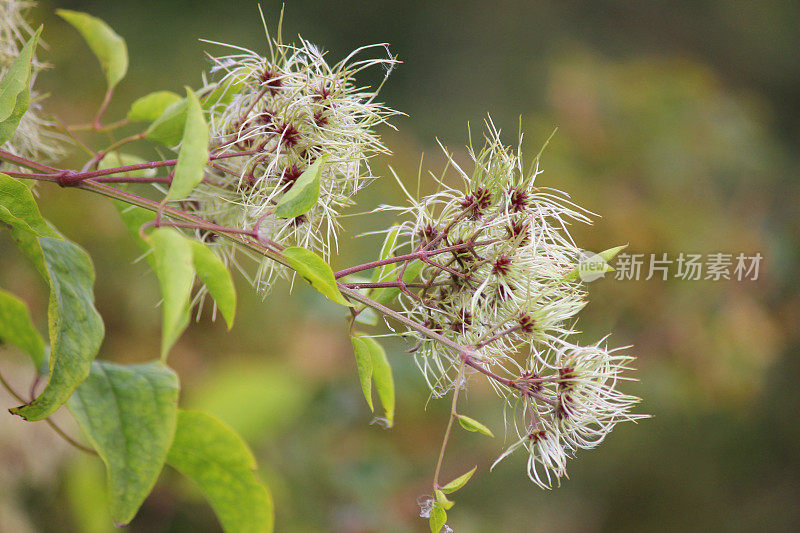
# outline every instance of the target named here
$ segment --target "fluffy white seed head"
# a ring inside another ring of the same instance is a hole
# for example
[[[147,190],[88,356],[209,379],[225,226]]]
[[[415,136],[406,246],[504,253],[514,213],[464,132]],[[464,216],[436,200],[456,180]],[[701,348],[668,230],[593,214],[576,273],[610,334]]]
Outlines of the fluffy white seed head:
[[[413,339],[416,360],[436,397],[452,390],[464,354],[495,375],[512,382],[512,387],[492,378],[490,382],[516,412],[512,419],[519,438],[500,458],[521,447],[529,452],[528,475],[537,484],[547,488],[566,474],[566,458],[579,449],[597,446],[618,421],[640,418],[628,412],[639,399],[620,393],[615,387],[631,357],[609,350],[600,344],[584,347],[571,342],[576,315],[587,302],[584,284],[568,276],[582,256],[567,229],[571,222],[589,223],[588,213],[571,202],[564,192],[537,186],[538,158],[528,170],[523,165],[519,146],[515,151],[503,145],[498,132],[489,121],[484,147],[469,150],[473,165],[464,169],[448,154],[448,167],[454,169],[461,184],[453,187],[446,176],[433,176],[438,186],[437,192],[419,199],[411,197],[409,207],[382,206],[407,218],[397,229],[396,254],[445,250],[425,257],[415,288],[401,291],[400,301],[406,315],[453,342],[445,344],[411,328],[404,333]]]
[[[387,76],[396,61],[392,58],[360,59],[361,55],[377,47],[362,47],[335,64],[330,64],[320,49],[301,38],[299,45],[284,43],[279,39],[271,39],[268,57],[236,47],[231,55],[212,57],[211,75],[222,85],[235,88],[232,98],[211,108],[208,115],[213,154],[224,156],[239,153],[243,155],[217,159],[207,180],[197,188],[189,207],[199,215],[219,225],[259,231],[261,235],[286,246],[302,246],[316,251],[326,257],[335,246],[339,227],[337,217],[342,209],[352,205],[357,192],[374,177],[368,165],[370,156],[387,151],[374,129],[395,112],[375,101],[379,89],[358,86],[355,75],[369,67],[383,67]],[[319,201],[310,211],[294,219],[279,218],[273,212],[277,203],[307,168],[324,155],[330,156],[322,169]],[[274,275],[282,270],[269,260],[262,259],[253,282],[267,289]],[[376,48],[384,53],[385,45]]]

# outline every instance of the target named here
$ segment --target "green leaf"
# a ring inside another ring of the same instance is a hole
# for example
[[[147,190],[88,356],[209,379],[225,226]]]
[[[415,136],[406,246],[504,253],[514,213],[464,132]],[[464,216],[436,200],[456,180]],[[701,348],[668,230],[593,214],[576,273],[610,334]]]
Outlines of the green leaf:
[[[432,533],[439,533],[445,524],[447,520],[447,516],[446,512],[440,505],[435,505],[431,510],[429,520],[430,529]]]
[[[180,149],[171,186],[165,199],[167,201],[174,201],[186,198],[198,183],[202,181],[205,167],[208,162],[208,154],[209,133],[199,101],[193,91],[186,87],[188,104],[186,121]]]
[[[434,491],[436,501],[444,510],[448,510],[452,508],[455,502],[448,499],[444,493],[441,490],[437,489]]]
[[[387,235],[382,246],[379,259],[383,260],[387,259],[391,256],[399,234],[399,227],[394,226],[390,232]],[[371,281],[373,282],[388,281],[392,280],[386,275],[391,271],[396,268],[397,265],[393,264],[387,264],[374,269],[373,270]]]
[[[378,303],[384,305],[388,305],[400,294],[400,289],[395,287],[380,287],[369,292],[369,297]],[[409,262],[403,275],[403,281],[407,283],[413,282],[417,278],[424,267],[424,263],[418,260],[414,260]],[[382,275],[381,281],[394,281],[397,276],[399,266],[395,265],[389,271]]]
[[[153,121],[144,134],[148,140],[161,143],[168,146],[175,146],[180,142],[184,131],[187,114],[188,102],[185,98],[166,107],[160,116]],[[228,82],[218,84],[209,94],[202,99],[202,109],[208,111],[216,105],[229,103],[233,95],[242,89],[243,81],[231,78]]]
[[[231,274],[221,259],[213,251],[200,241],[190,240],[192,250],[194,266],[198,276],[205,285],[223,316],[229,329],[232,327],[235,315],[237,295]]]
[[[181,102],[182,100],[181,96],[171,91],[162,90],[150,93],[134,101],[126,117],[132,121],[152,122],[159,118],[169,106]]]
[[[30,104],[30,85],[32,60],[41,31],[40,27],[24,46],[17,57],[8,69],[0,82],[0,145],[11,139],[22,117]]]
[[[473,469],[455,479],[441,488],[442,492],[449,494],[454,492],[462,488],[468,482],[475,472],[477,468],[477,464]]]
[[[372,370],[372,376],[378,396],[384,408],[387,427],[392,427],[394,422],[395,406],[395,387],[391,368],[383,348],[374,338],[359,335],[359,339],[366,344],[371,358]]]
[[[159,281],[163,300],[162,305],[162,343],[161,354],[162,360],[166,358],[167,354],[187,326],[189,321],[191,291],[195,273],[193,262],[192,249],[187,239],[174,228],[162,227],[154,230],[147,238],[153,252],[154,261],[156,266],[155,270]]]
[[[37,239],[32,233],[15,230],[12,234],[16,239],[21,250],[27,254],[50,285],[48,316],[51,349],[49,376],[47,385],[40,395],[28,405],[11,409],[12,413],[32,421],[47,418],[58,409],[89,374],[91,363],[98,351],[104,336],[104,328],[102,320],[94,305],[93,285],[95,276],[91,259],[85,251],[70,241],[42,237]]]
[[[0,122],[0,145],[12,139],[21,120],[30,105],[31,97],[30,90],[23,91],[17,98],[15,106],[10,116]]]
[[[145,224],[154,220],[156,216],[153,212],[146,209],[117,200],[112,200],[128,232],[140,249],[146,253],[145,257],[153,270],[155,270],[155,262],[151,253],[151,248],[148,243],[142,240],[139,230]]]
[[[102,20],[85,13],[70,10],[60,9],[55,12],[79,31],[84,38],[90,48],[98,59],[107,81],[108,89],[114,88],[119,81],[124,78],[128,67],[128,55],[126,43],[123,38],[116,33]]]
[[[0,82],[0,120],[4,120],[10,116],[15,107],[18,96],[26,90],[29,90],[32,61],[40,34],[41,34],[41,28],[39,28],[24,46],[17,57],[8,69]]]
[[[303,277],[318,291],[329,299],[344,306],[353,306],[342,295],[339,290],[332,270],[328,264],[320,257],[312,251],[301,247],[288,247],[282,253],[290,267]]]
[[[233,96],[237,93],[241,91],[247,76],[236,77],[238,76],[233,76],[215,85],[211,92],[202,98],[202,105],[204,110],[210,110],[217,105],[224,105],[230,102]]]
[[[628,244],[623,245],[608,249],[601,252],[598,254],[607,262],[611,261],[619,252],[627,248]]]
[[[320,183],[323,166],[330,156],[326,154],[321,156],[301,174],[288,191],[284,193],[277,205],[275,211],[276,215],[283,218],[293,218],[301,215],[307,212],[316,204],[319,197]]]
[[[52,229],[42,216],[35,200],[29,188],[19,181],[0,172],[0,222],[4,222],[16,228],[33,233],[38,236],[61,239],[60,235]]]
[[[132,365],[121,365],[96,360],[92,365],[90,375],[76,390],[67,405],[91,444],[106,465],[112,517],[117,526],[128,524],[154,486],[163,467],[175,433],[179,387],[177,375],[160,362]]]
[[[187,100],[183,99],[180,101],[168,106],[163,112],[148,128],[145,132],[145,137],[149,140],[171,146],[177,145],[181,140],[184,130],[186,119],[187,106],[188,106]]]
[[[209,500],[224,530],[229,533],[267,533],[273,531],[274,517],[272,497],[266,486],[259,482],[254,472],[256,461],[246,444],[234,431],[217,419],[201,411],[179,411],[177,429],[172,447],[166,461],[181,473],[194,481]]]
[[[610,272],[614,270],[608,263],[621,251],[629,245],[627,244],[605,250],[586,259],[583,259],[580,264],[568,273],[564,278],[565,281],[578,281],[580,278],[581,265],[585,263],[599,263],[603,262],[607,264],[602,265],[602,273]]]
[[[129,154],[112,151],[107,153],[99,163],[97,168],[101,170],[144,163],[147,161],[137,156]],[[155,175],[156,170],[153,168],[122,172],[118,172],[110,175],[116,176],[137,177],[150,177]]]
[[[31,358],[38,372],[42,372],[44,368],[45,356],[45,343],[41,336],[32,323],[27,306],[24,302],[12,294],[0,289],[0,343],[10,344],[26,352]]]
[[[490,437],[493,438],[495,437],[489,428],[483,424],[469,417],[462,415],[457,415],[458,420],[460,425],[465,429],[471,432],[478,432]]]
[[[371,411],[374,411],[372,396],[372,357],[370,353],[369,345],[358,335],[352,335],[351,340],[354,350],[358,373],[363,393],[366,400]]]
[[[362,306],[359,310],[355,320],[358,323],[360,323],[373,326],[377,325],[379,320],[378,315],[373,309]]]

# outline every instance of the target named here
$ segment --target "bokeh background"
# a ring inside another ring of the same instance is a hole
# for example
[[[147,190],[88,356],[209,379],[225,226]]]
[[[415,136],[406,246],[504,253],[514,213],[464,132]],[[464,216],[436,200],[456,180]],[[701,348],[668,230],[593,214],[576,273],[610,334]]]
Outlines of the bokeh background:
[[[340,58],[359,45],[387,41],[402,62],[384,87],[383,100],[409,116],[393,120],[400,132],[383,132],[395,156],[375,161],[375,172],[388,177],[388,163],[409,182],[415,181],[421,152],[425,154],[425,167],[438,172],[444,163],[434,139],[438,138],[463,158],[468,121],[476,134],[489,112],[509,143],[516,143],[520,118],[531,158],[556,126],[560,128],[543,155],[541,184],[569,191],[578,203],[603,216],[592,226],[573,228],[577,243],[593,251],[628,242],[635,253],[761,253],[764,257],[759,281],[597,281],[590,285],[591,301],[579,324],[588,343],[613,330],[612,343],[635,346],[639,381],[623,388],[644,398],[641,409],[654,415],[650,420],[619,426],[599,449],[580,453],[560,489],[545,493],[525,479],[523,455],[510,458],[490,474],[487,469],[503,446],[501,403],[480,386],[469,393],[464,409],[496,431],[493,440],[460,431],[449,451],[444,476],[455,476],[478,464],[478,475],[459,494],[449,522],[457,532],[514,531],[797,531],[800,527],[800,362],[799,219],[800,187],[800,6],[797,2],[655,1],[651,2],[480,0],[462,2],[287,0],[283,31],[288,41],[298,33]],[[242,433],[253,448],[275,499],[278,531],[425,531],[415,500],[428,491],[450,401],[432,400],[401,341],[388,344],[398,389],[397,426],[388,431],[372,424],[360,391],[340,309],[304,287],[279,286],[266,301],[251,293],[241,277],[238,322],[231,333],[205,316],[187,332],[170,357],[183,382],[182,405],[210,410]],[[57,7],[84,10],[102,18],[127,39],[132,64],[107,117],[122,117],[131,100],[153,90],[198,85],[214,46],[197,41],[200,37],[263,50],[264,38],[255,2],[145,0],[110,2],[98,1],[42,2],[33,17],[45,23],[46,57],[56,68],[40,77],[40,88],[52,92],[47,107],[66,122],[85,121],[95,110],[104,89],[99,67],[77,34],[51,13]],[[66,446],[46,427],[0,413],[0,532],[100,532],[112,530],[105,506],[102,463]],[[159,352],[158,286],[108,202],[77,191],[41,186],[42,209],[64,233],[90,251],[97,267],[97,303],[108,329],[100,357],[125,362],[150,360]],[[200,494],[172,471],[167,471],[128,530],[132,532],[213,532],[221,529]],[[0,238],[0,284],[25,297],[40,320],[46,313],[46,289],[3,234]],[[376,239],[354,237],[391,222],[379,216],[342,218],[346,230],[334,266],[340,267],[375,256]],[[397,198],[400,190],[389,178],[377,181],[359,197],[363,210]],[[23,357],[4,348],[0,362],[4,373],[18,384],[31,379]],[[281,3],[261,2],[271,29],[277,25]],[[1,391],[3,412],[15,402]],[[365,74],[364,83],[375,83],[382,73]]]

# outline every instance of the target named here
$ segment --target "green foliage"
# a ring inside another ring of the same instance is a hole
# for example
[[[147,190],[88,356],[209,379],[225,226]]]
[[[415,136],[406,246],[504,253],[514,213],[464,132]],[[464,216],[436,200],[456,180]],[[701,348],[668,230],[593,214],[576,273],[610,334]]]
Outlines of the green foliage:
[[[275,214],[280,217],[287,218],[293,218],[301,215],[307,212],[317,203],[319,196],[321,175],[325,162],[329,159],[330,155],[322,155],[311,165],[303,172],[287,192],[282,196],[275,209]]]
[[[54,231],[41,215],[35,200],[29,188],[19,181],[0,172],[0,222],[4,222],[15,228],[33,233],[37,236],[60,239],[61,235]]]
[[[171,91],[162,90],[150,93],[138,99],[132,103],[127,115],[127,118],[132,121],[152,122],[159,118],[169,106],[181,102],[182,98],[177,94]]]
[[[628,245],[627,244],[605,250],[597,254],[601,258],[607,263],[608,263],[621,251],[625,249]],[[566,275],[564,279],[568,281],[576,281],[580,279],[580,265],[577,266]],[[609,272],[615,270],[607,264],[603,268],[604,268],[603,272]]]
[[[32,60],[41,31],[40,27],[25,45],[0,82],[0,145],[11,139],[22,117],[30,104],[30,84]]]
[[[104,156],[97,165],[98,170],[101,170],[125,166],[140,164],[146,162],[141,158],[134,155],[113,151],[111,151]],[[155,175],[155,169],[143,169],[109,174],[115,176],[138,177],[149,177]]]
[[[154,230],[148,237],[148,242],[152,248],[156,274],[158,278],[163,299],[162,308],[162,337],[161,358],[165,359],[169,351],[187,326],[189,321],[191,291],[195,273],[192,249],[188,240],[172,227],[162,227]]]
[[[175,146],[180,142],[184,133],[188,106],[188,100],[184,98],[167,106],[159,116],[149,126],[145,133],[146,139],[169,146]],[[204,111],[208,111],[216,105],[229,102],[233,95],[240,90],[242,85],[241,81],[232,79],[227,82],[216,85],[207,96],[203,97],[201,106]]]
[[[214,417],[199,411],[180,411],[174,441],[167,457],[167,463],[195,482],[206,496],[214,509],[225,531],[229,533],[246,533],[269,532],[273,530],[274,516],[272,498],[266,486],[259,482],[253,471],[256,467],[256,461],[247,446],[235,432]]]
[[[155,270],[155,263],[151,251],[150,245],[141,238],[139,229],[145,224],[154,220],[156,215],[152,211],[114,199],[113,202],[128,232],[136,244],[142,251],[146,253],[145,257],[151,267]]]
[[[400,294],[400,289],[395,287],[381,287],[369,291],[369,297],[378,303],[385,305],[390,304]],[[407,265],[402,277],[403,281],[407,283],[413,282],[419,275],[425,265],[422,261],[416,260],[412,260]],[[401,266],[393,265],[390,269],[381,275],[380,281],[394,281],[397,277],[397,275]]]
[[[125,40],[116,33],[102,20],[84,13],[64,9],[60,9],[55,12],[79,31],[84,38],[88,45],[99,61],[105,76],[109,90],[113,89],[120,80],[124,78],[128,68],[128,54]]]
[[[94,307],[94,269],[90,258],[84,250],[70,241],[41,237],[37,239],[33,234],[24,231],[14,230],[13,234],[23,252],[27,254],[50,285],[48,316],[51,348],[50,357],[50,371],[47,385],[40,395],[30,404],[12,409],[11,412],[31,421],[47,418],[58,409],[89,374],[91,363],[98,351],[104,335],[104,327],[101,317]]]
[[[391,256],[399,234],[399,227],[395,225],[387,234],[380,252],[379,259],[383,260],[387,259]],[[387,275],[397,265],[393,264],[387,264],[374,269],[373,270],[371,281],[375,282],[390,281],[391,277]]]
[[[370,378],[374,383],[379,398],[384,408],[387,427],[392,427],[394,422],[395,404],[395,387],[391,368],[383,348],[375,339],[361,334],[357,333],[350,338],[355,352],[359,376],[363,391],[371,410],[373,409],[371,393],[372,388]]]
[[[112,518],[117,525],[127,524],[134,516],[154,485],[163,467],[175,433],[177,415],[178,379],[175,373],[160,362],[124,366],[108,362],[94,361],[90,375],[77,389],[67,404],[69,409],[106,465]]]
[[[172,104],[165,108],[159,117],[153,121],[145,132],[145,137],[149,140],[169,146],[177,145],[180,141],[184,132],[186,119],[186,115],[188,104],[186,98],[180,101]]]
[[[198,277],[204,283],[226,322],[229,329],[233,326],[236,308],[236,292],[232,277],[228,269],[222,261],[213,251],[200,241],[190,240],[193,262]]]
[[[44,342],[41,336],[32,323],[27,306],[24,302],[12,294],[0,289],[0,344],[5,343],[10,344],[26,352],[30,357],[38,372],[46,372],[44,365],[46,356]]]
[[[488,427],[481,423],[469,417],[462,415],[457,415],[458,421],[461,427],[471,432],[478,432],[494,439],[494,435]]]
[[[335,277],[331,268],[324,260],[311,250],[299,247],[290,247],[283,250],[282,254],[291,268],[299,274],[318,291],[332,301],[345,306],[353,306],[342,295],[338,288]]]
[[[191,89],[187,87],[187,102],[186,119],[179,153],[174,172],[174,177],[165,201],[174,201],[186,198],[197,185],[202,181],[204,174],[204,169],[208,161],[208,154],[209,132],[199,100]]]
[[[429,523],[431,533],[439,533],[445,524],[447,520],[447,515],[445,510],[437,503],[433,507],[430,512]]]
[[[436,489],[434,492],[436,504],[440,505],[444,510],[448,510],[452,508],[455,502],[449,500],[445,494],[440,489]]]
[[[370,352],[369,345],[358,335],[354,335],[350,337],[355,356],[357,369],[359,378],[364,396],[371,411],[374,411],[372,395],[372,374],[373,370],[372,363],[372,356]]]
[[[441,491],[446,494],[450,494],[464,487],[471,478],[477,469],[477,464],[475,467],[466,473],[456,478],[452,481],[441,487]]]

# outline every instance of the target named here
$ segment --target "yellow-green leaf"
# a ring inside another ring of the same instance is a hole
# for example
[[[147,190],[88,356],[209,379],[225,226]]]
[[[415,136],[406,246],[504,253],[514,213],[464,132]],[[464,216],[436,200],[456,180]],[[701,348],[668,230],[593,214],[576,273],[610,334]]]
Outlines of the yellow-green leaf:
[[[179,386],[177,375],[160,362],[132,365],[120,365],[108,362],[94,361],[90,375],[77,389],[66,404],[106,466],[112,519],[119,526],[127,524],[134,516],[156,482],[164,464],[175,434]]]
[[[372,395],[372,358],[369,347],[365,341],[358,335],[352,335],[351,342],[353,346],[357,367],[358,374],[364,396],[371,411],[374,411]]]
[[[55,12],[79,31],[84,38],[88,45],[99,61],[107,82],[108,88],[112,89],[127,74],[128,62],[128,56],[127,47],[124,39],[100,19],[84,13],[70,10],[60,9]]]
[[[41,215],[36,202],[29,188],[19,181],[0,172],[0,222],[4,222],[15,228],[33,233],[37,236],[61,239],[60,234],[53,230]]]
[[[231,274],[221,259],[213,251],[200,241],[190,240],[192,250],[194,266],[199,279],[203,282],[223,316],[229,329],[232,327],[235,315],[237,295]]]
[[[359,339],[366,345],[371,359],[372,371],[372,376],[378,396],[384,408],[387,427],[392,427],[394,422],[395,408],[395,387],[391,368],[383,348],[375,339],[367,336],[359,335]]]
[[[155,270],[155,263],[151,253],[151,248],[149,244],[142,240],[139,230],[143,225],[152,221],[156,217],[155,213],[146,209],[117,200],[112,200],[129,234],[134,240],[137,246],[146,254],[145,257],[151,267]]]
[[[17,57],[8,69],[0,82],[0,145],[11,139],[22,117],[30,104],[30,85],[32,60],[41,31],[40,27],[24,46]]]
[[[187,326],[189,321],[191,291],[195,273],[192,250],[188,240],[175,229],[168,227],[161,227],[153,231],[147,238],[153,252],[154,261],[156,266],[155,270],[159,281],[163,300],[162,305],[162,339],[161,358],[165,359],[169,351]]]
[[[288,247],[282,253],[290,267],[304,278],[318,291],[332,301],[345,306],[353,306],[342,295],[337,286],[335,277],[331,268],[324,260],[311,250],[299,247]]]
[[[615,270],[607,264],[621,251],[627,247],[627,244],[605,250],[588,258],[582,257],[581,263],[569,272],[564,278],[565,281],[578,281],[581,277],[581,270],[591,266],[591,270],[587,270],[588,273],[593,275],[592,280],[598,274],[609,272]]]
[[[151,124],[144,134],[148,140],[161,143],[168,146],[174,146],[180,142],[184,131],[188,104],[187,99],[183,98],[179,101],[169,105],[163,111]],[[227,104],[235,93],[241,90],[243,82],[233,78],[228,81],[219,84],[206,96],[202,98],[202,110],[208,111],[218,104]]]
[[[383,260],[387,259],[391,256],[399,234],[399,226],[394,226],[387,234],[381,249],[379,259]],[[391,281],[391,278],[387,274],[395,269],[397,265],[395,264],[387,264],[374,269],[373,270],[371,281],[374,282]]]
[[[383,305],[389,305],[399,294],[401,289],[394,287],[380,287],[369,292],[369,297],[375,301]],[[414,260],[409,262],[402,277],[403,281],[407,283],[413,282],[417,278],[424,267],[424,263],[418,260]],[[397,277],[398,269],[402,267],[395,264],[392,268],[381,275],[380,281],[395,281]]]
[[[153,121],[145,132],[145,137],[149,140],[162,143],[168,146],[174,146],[180,142],[183,134],[185,125],[187,108],[188,104],[186,98],[180,101],[169,105],[155,121]]]
[[[434,491],[436,501],[443,509],[448,510],[452,508],[455,502],[449,500],[445,494],[441,490],[437,489]]]
[[[27,305],[21,300],[12,294],[0,289],[0,345],[5,344],[13,345],[27,353],[31,358],[38,372],[47,372],[44,367],[45,355],[45,343],[41,336],[34,326],[30,317]]]
[[[159,118],[169,106],[181,102],[182,100],[181,96],[171,91],[162,90],[150,93],[134,101],[126,117],[131,121],[152,122]]]
[[[490,437],[494,438],[493,434],[489,428],[483,424],[469,417],[462,415],[457,415],[458,420],[460,425],[465,429],[471,432],[478,432]]]
[[[330,156],[328,155],[321,155],[313,164],[308,167],[292,185],[290,189],[282,196],[277,205],[275,211],[276,215],[283,218],[293,218],[301,215],[307,212],[316,204],[319,197],[320,183],[323,166]]]
[[[205,121],[200,103],[193,91],[187,87],[187,115],[180,149],[174,172],[173,180],[165,200],[172,201],[184,199],[189,195],[196,185],[202,181],[209,154],[208,150],[209,136],[208,126]]]
[[[135,155],[112,151],[107,153],[98,164],[97,168],[101,170],[144,163],[147,161]],[[112,176],[138,177],[150,177],[155,175],[156,171],[153,167],[148,169],[143,169],[109,174]]]
[[[213,90],[207,94],[202,99],[203,110],[210,110],[217,105],[224,105],[230,102],[234,94],[240,92],[246,80],[246,76],[238,77],[234,75],[219,83],[214,86]]]
[[[32,60],[41,31],[40,27],[23,47],[19,54],[8,69],[3,77],[0,81],[0,120],[4,120],[9,117],[15,106],[18,95],[29,88]]]
[[[455,479],[441,488],[442,492],[449,494],[454,492],[462,488],[468,482],[475,472],[477,468],[477,464],[473,469]]]
[[[95,277],[91,259],[83,249],[69,241],[36,236],[29,232],[14,229],[12,233],[21,250],[28,255],[50,286],[48,315],[51,351],[48,383],[39,396],[27,405],[11,409],[12,413],[32,421],[47,418],[58,409],[89,374],[91,363],[97,354],[104,335],[104,324],[94,305],[93,285]]]
[[[431,533],[440,533],[440,532],[446,523],[447,519],[447,515],[445,510],[439,505],[434,505],[430,512],[429,523]]]
[[[179,411],[177,429],[173,443],[167,458],[168,464],[195,482],[210,502],[224,530],[228,533],[268,533],[273,531],[274,515],[272,498],[268,488],[255,476],[256,461],[246,444],[234,431],[217,419],[205,413],[197,411]]]

